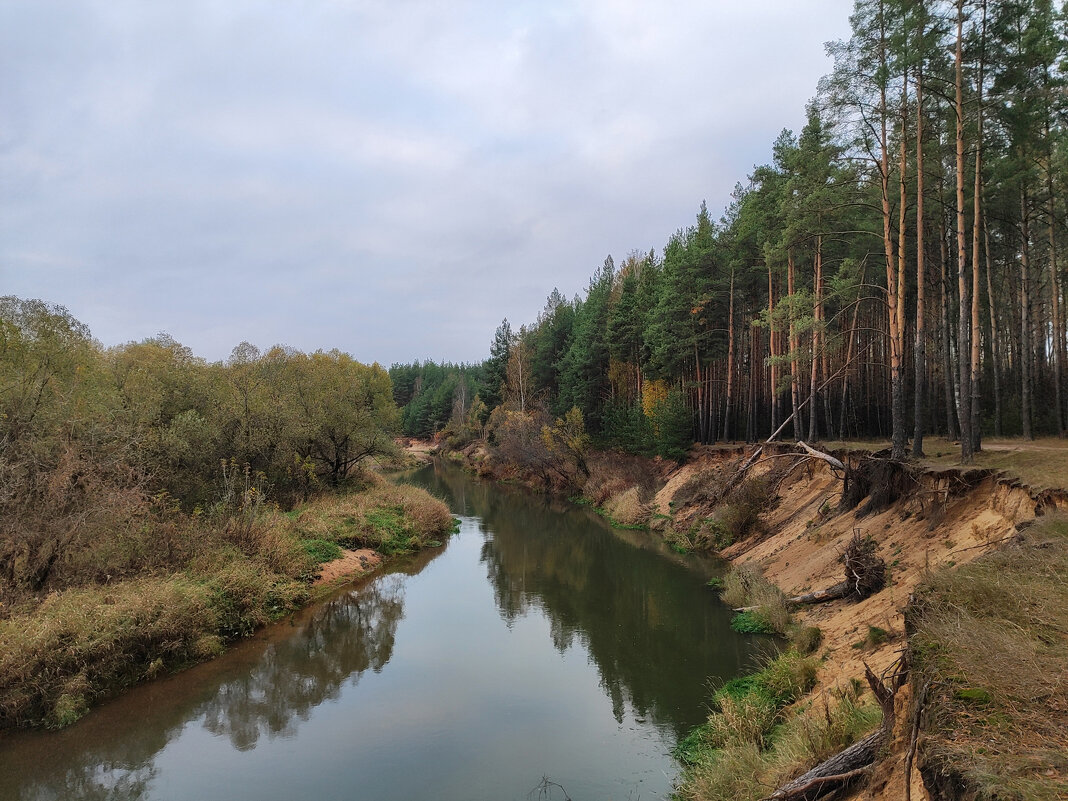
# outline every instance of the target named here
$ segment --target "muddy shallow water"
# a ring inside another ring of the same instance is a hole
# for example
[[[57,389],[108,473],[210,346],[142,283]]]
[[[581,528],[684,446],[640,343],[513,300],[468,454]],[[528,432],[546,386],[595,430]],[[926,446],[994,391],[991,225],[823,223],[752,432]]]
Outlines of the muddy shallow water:
[[[6,735],[0,739],[0,799],[89,799],[170,801],[328,799],[479,801],[565,797],[543,778],[561,786],[574,801],[666,798],[678,772],[669,750],[706,712],[709,679],[724,679],[745,671],[768,643],[731,632],[728,613],[703,584],[716,570],[714,563],[673,553],[646,533],[614,530],[587,509],[471,478],[454,467],[437,463],[404,477],[447,499],[462,527],[446,545],[404,560],[238,645],[215,661],[132,690],[63,732]]]

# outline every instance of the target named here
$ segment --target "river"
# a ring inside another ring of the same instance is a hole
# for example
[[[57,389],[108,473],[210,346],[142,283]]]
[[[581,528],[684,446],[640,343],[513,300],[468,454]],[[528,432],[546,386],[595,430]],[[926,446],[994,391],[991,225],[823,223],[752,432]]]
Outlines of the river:
[[[669,753],[679,737],[704,719],[710,683],[745,672],[768,643],[731,632],[728,613],[704,584],[718,569],[712,561],[676,554],[646,532],[616,531],[588,509],[470,477],[451,465],[436,463],[403,478],[445,498],[461,521],[460,531],[444,546],[407,558],[235,646],[217,660],[133,689],[64,731],[9,734],[0,739],[0,799],[106,799],[110,801],[264,801],[298,799],[350,801],[520,801],[569,797],[577,801],[634,801],[669,797],[678,769]]]

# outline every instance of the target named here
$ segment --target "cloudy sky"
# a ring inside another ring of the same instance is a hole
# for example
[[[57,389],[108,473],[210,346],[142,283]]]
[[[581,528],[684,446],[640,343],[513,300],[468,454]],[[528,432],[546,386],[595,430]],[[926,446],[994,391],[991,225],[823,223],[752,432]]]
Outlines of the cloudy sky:
[[[554,286],[569,296],[581,291],[604,257],[662,248],[671,232],[692,222],[702,199],[718,217],[735,183],[770,156],[770,143],[782,127],[801,128],[804,105],[830,66],[822,43],[848,35],[849,0],[160,0],[0,0],[0,292],[64,305],[108,345],[167,332],[209,360],[224,359],[238,341],[345,350],[364,361],[392,362],[426,358],[471,361],[484,358],[499,320],[531,322]]]

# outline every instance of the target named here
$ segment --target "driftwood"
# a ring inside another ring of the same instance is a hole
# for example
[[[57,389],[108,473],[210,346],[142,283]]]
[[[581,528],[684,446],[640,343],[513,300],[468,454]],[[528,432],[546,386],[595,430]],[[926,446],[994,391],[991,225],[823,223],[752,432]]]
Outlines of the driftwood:
[[[807,605],[823,603],[847,597],[851,592],[851,588],[848,582],[843,581],[831,587],[809,593],[796,596],[787,599],[787,603],[793,605]]]

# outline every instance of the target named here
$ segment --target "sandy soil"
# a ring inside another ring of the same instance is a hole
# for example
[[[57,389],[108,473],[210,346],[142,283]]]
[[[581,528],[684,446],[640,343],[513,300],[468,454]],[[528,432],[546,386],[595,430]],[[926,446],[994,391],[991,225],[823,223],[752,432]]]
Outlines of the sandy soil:
[[[428,440],[409,439],[405,438],[397,442],[407,454],[421,461],[428,461],[431,457],[431,452],[437,447],[432,441]]]
[[[348,579],[357,577],[372,570],[381,563],[383,557],[374,550],[365,548],[354,550],[345,550],[340,558],[323,564],[321,575],[314,581],[313,586],[318,586],[335,582],[344,579]]]
[[[823,462],[810,461],[789,474],[780,487],[778,504],[764,516],[769,535],[737,543],[722,553],[735,564],[756,563],[788,596],[828,587],[843,579],[840,557],[855,529],[873,538],[891,571],[888,587],[860,603],[842,600],[800,609],[795,616],[805,625],[818,625],[823,635],[823,663],[814,697],[863,676],[865,663],[878,674],[891,668],[905,645],[903,612],[911,593],[929,569],[969,561],[997,546],[1017,531],[1017,526],[1033,519],[1041,503],[1051,503],[1047,493],[1041,495],[1013,480],[987,476],[967,487],[958,470],[933,470],[923,474],[918,491],[884,511],[858,520],[853,513],[821,516],[820,509],[837,507],[842,484]],[[896,750],[861,797],[872,799],[900,799],[903,795],[902,749]],[[716,456],[710,453],[678,470],[656,498],[656,506],[665,510],[673,495],[691,476],[714,465]],[[871,626],[888,632],[886,641],[875,647],[864,644]],[[913,772],[913,799],[927,798]]]

